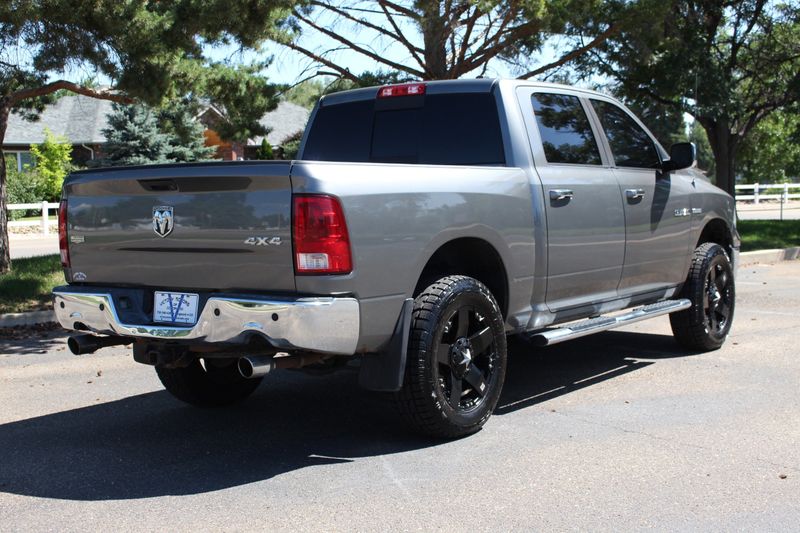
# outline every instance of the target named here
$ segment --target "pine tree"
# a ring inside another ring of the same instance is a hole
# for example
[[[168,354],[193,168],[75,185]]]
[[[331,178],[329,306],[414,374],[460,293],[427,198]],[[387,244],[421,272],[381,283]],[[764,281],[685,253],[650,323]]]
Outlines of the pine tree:
[[[215,147],[205,145],[204,128],[202,124],[194,118],[195,114],[193,106],[185,103],[181,103],[159,111],[158,121],[161,131],[169,136],[169,142],[166,152],[166,157],[172,161],[181,162],[189,162],[209,159],[216,151]]]
[[[170,136],[161,131],[158,124],[156,113],[142,105],[124,105],[114,103],[113,111],[108,117],[108,128],[103,130],[107,143],[105,147],[105,157],[99,161],[103,166],[117,166],[164,163],[175,161],[168,156],[170,149]]]
[[[267,141],[266,137],[263,137],[260,147],[257,149],[256,153],[257,159],[262,160],[270,160],[274,157],[272,148],[268,141]]]

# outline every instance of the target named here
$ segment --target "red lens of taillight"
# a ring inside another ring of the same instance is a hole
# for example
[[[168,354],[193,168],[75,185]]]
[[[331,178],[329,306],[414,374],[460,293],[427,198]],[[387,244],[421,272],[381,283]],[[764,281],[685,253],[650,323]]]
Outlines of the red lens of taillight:
[[[352,271],[352,264],[350,244],[347,228],[341,205],[336,198],[323,195],[295,195],[293,202],[293,227],[295,270],[297,274],[345,274]]]
[[[409,83],[407,84],[385,86],[379,89],[377,97],[380,98],[387,98],[405,96],[424,95],[426,91],[426,85],[423,83]]]
[[[69,268],[70,266],[70,260],[67,239],[67,199],[62,199],[59,205],[58,216],[58,223],[59,245],[62,267]]]

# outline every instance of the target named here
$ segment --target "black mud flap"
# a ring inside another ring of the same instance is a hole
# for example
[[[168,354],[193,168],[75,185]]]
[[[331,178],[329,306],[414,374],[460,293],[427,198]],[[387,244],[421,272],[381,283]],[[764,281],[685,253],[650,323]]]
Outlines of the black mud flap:
[[[402,387],[407,357],[407,351],[414,300],[408,297],[404,302],[391,339],[384,350],[378,353],[365,355],[362,359],[359,377],[359,383],[363,388],[374,391],[389,392],[396,392]]]

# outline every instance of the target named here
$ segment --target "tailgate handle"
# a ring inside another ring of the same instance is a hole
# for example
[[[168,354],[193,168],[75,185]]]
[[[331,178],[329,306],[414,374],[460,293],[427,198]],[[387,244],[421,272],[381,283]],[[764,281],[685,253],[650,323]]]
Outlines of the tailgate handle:
[[[154,192],[167,192],[178,191],[178,185],[173,179],[158,179],[156,180],[138,180],[141,186],[146,190]]]

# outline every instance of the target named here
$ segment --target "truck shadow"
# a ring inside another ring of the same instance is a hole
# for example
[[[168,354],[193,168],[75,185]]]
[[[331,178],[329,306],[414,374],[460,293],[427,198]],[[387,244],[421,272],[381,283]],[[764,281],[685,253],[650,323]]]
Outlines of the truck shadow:
[[[300,373],[287,372],[272,374],[250,401],[232,410],[200,410],[184,406],[161,391],[0,425],[0,449],[5,454],[0,468],[0,492],[47,498],[89,501],[197,494],[260,481],[288,472],[317,465],[353,462],[359,458],[405,452],[437,445],[441,442],[411,436],[395,414],[389,398],[358,389],[355,370],[317,379]],[[538,351],[512,338],[508,378],[497,412],[501,416],[644,367],[659,359],[684,356],[670,336],[633,333],[607,333]]]

